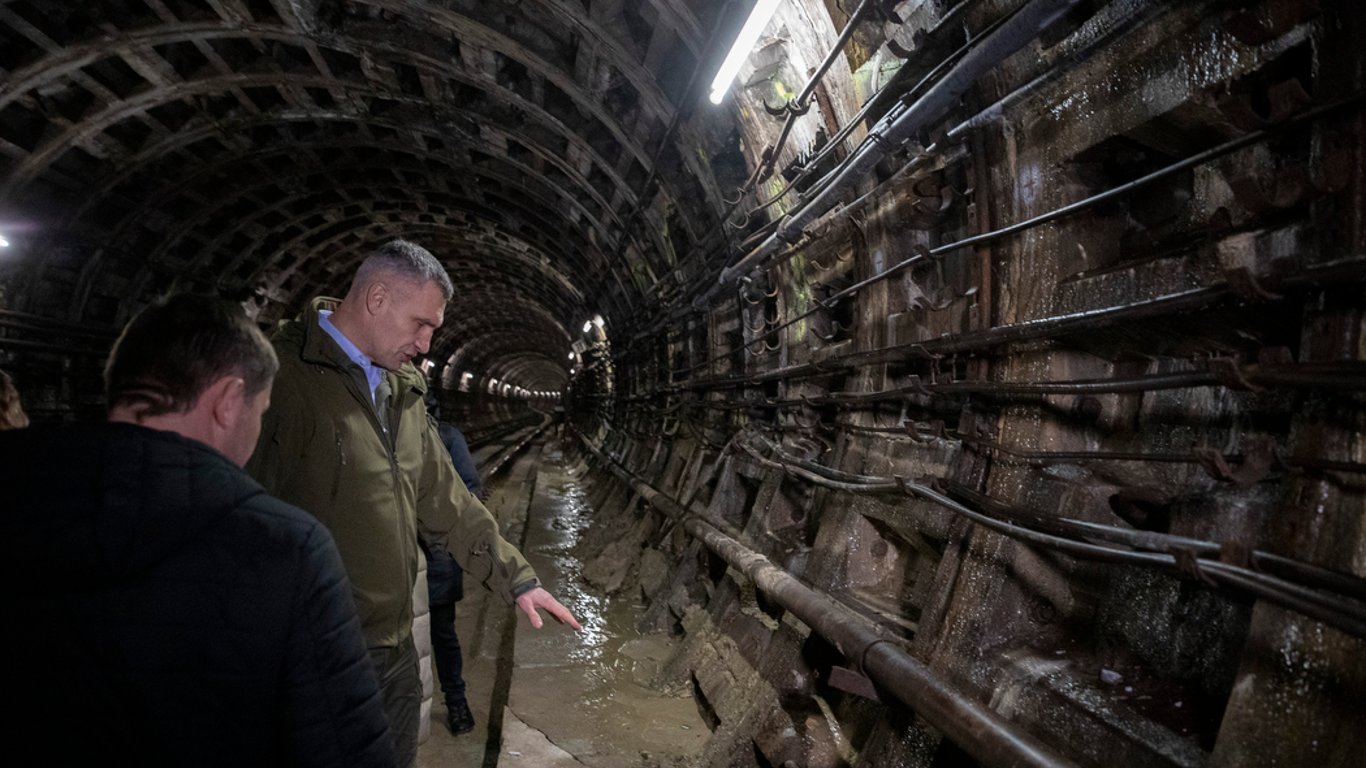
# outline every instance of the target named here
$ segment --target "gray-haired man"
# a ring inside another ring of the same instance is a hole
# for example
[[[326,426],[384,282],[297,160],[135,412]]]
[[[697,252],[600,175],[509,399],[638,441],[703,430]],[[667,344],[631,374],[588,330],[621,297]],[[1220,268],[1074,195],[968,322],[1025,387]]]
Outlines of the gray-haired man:
[[[248,468],[272,493],[315,514],[335,536],[350,578],[365,637],[380,680],[401,767],[415,763],[421,691],[411,633],[413,585],[417,574],[418,533],[454,554],[468,576],[510,601],[515,601],[537,629],[543,623],[536,609],[543,609],[559,621],[580,628],[573,615],[540,586],[534,572],[516,548],[502,538],[491,515],[459,479],[425,411],[426,380],[409,362],[428,351],[434,330],[441,325],[453,287],[441,264],[426,250],[405,241],[393,241],[372,252],[360,266],[344,300],[316,298],[302,317],[283,328],[273,341],[281,363],[258,447]]]

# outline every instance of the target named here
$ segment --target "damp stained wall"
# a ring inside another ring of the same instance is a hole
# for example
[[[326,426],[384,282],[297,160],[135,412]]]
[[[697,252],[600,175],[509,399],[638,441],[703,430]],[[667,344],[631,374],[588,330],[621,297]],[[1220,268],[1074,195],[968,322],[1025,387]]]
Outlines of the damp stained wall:
[[[709,1],[129,0],[92,4],[15,0],[0,8],[0,230],[14,245],[0,256],[0,365],[19,374],[28,410],[47,422],[99,415],[99,362],[122,321],[165,291],[200,290],[239,298],[266,327],[295,314],[311,294],[339,292],[369,245],[408,236],[437,252],[460,286],[430,357],[445,407],[475,435],[552,416],[589,462],[600,530],[622,532],[594,565],[613,589],[645,599],[640,627],[682,639],[659,684],[687,686],[713,731],[699,766],[1143,765],[1352,765],[1363,744],[1366,535],[1362,317],[1366,246],[1362,88],[1366,11],[1350,0],[786,1],[719,109],[705,103],[705,85],[751,3]],[[1041,28],[1003,45],[1014,21],[1038,12]],[[823,77],[810,79],[851,24]]]

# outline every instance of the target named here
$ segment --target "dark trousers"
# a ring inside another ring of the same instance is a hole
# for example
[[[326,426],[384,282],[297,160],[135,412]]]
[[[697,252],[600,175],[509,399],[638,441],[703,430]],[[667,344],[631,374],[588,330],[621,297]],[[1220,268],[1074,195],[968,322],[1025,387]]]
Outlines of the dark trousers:
[[[428,579],[431,626],[431,640],[438,680],[448,707],[466,704],[464,679],[461,647],[454,627],[456,604],[463,596],[463,571],[450,554],[444,551],[429,553]]]
[[[456,610],[455,602],[447,604],[430,606],[431,622],[431,641],[438,679],[448,708],[454,705],[465,704],[466,700],[461,647],[454,626]]]
[[[394,648],[370,648],[369,654],[379,679],[380,690],[395,746],[396,766],[400,768],[413,768],[416,764],[422,690],[416,650],[411,636]]]

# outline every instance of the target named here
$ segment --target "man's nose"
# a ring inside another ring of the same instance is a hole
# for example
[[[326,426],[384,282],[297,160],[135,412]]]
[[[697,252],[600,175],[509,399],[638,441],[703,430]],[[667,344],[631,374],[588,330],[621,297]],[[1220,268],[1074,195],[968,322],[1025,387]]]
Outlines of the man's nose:
[[[419,333],[416,342],[416,346],[420,354],[426,354],[429,350],[433,332],[431,329],[425,329]]]

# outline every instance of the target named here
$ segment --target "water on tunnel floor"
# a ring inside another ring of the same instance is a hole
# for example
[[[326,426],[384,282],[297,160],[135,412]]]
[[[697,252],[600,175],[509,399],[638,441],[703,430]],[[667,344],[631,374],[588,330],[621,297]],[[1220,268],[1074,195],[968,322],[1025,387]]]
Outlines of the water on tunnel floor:
[[[437,691],[431,736],[419,752],[419,768],[456,765],[507,766],[591,766],[595,768],[646,766],[682,768],[710,734],[686,688],[654,679],[671,650],[671,640],[665,635],[642,635],[634,628],[643,605],[634,595],[605,596],[582,580],[576,548],[593,518],[579,467],[572,465],[554,440],[527,451],[493,487],[488,506],[499,518],[510,541],[519,542],[543,582],[580,620],[584,629],[579,633],[549,621],[542,630],[533,630],[523,616],[509,633],[510,608],[472,584],[457,610],[457,627],[464,649],[468,697],[478,724],[473,733],[453,738],[444,726],[445,711]]]

